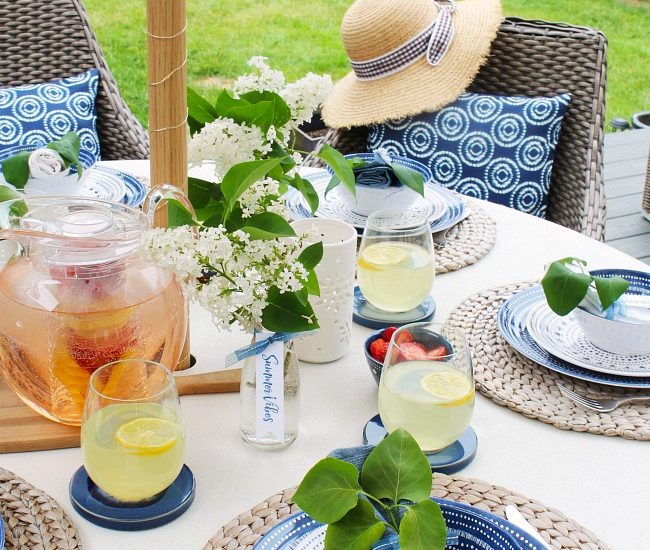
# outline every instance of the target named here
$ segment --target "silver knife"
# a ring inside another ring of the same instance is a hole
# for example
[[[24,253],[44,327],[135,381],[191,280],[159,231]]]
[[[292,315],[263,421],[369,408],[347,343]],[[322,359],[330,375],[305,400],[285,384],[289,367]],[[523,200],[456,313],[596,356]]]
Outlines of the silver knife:
[[[514,525],[518,527],[533,537],[539,544],[541,550],[551,550],[535,527],[527,521],[517,508],[511,505],[507,505],[505,510],[506,518]]]

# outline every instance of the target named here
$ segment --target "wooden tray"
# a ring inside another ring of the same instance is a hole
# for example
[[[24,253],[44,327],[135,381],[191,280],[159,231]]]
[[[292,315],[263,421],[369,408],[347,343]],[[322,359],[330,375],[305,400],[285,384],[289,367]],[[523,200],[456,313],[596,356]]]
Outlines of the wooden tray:
[[[49,420],[34,411],[19,398],[0,374],[0,453],[58,449],[80,446],[80,431],[78,427],[64,425]],[[239,391],[241,369],[226,370],[192,375],[175,376],[176,384],[180,395],[232,392]]]

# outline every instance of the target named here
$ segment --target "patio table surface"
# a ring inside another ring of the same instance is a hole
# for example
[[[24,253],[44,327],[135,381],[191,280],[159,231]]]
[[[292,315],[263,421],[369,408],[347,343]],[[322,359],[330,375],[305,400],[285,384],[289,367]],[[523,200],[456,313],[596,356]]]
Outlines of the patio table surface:
[[[295,443],[283,452],[271,453],[259,452],[244,445],[239,438],[239,394],[226,394],[182,397],[182,403],[188,446],[186,462],[197,477],[196,501],[185,515],[167,526],[148,531],[128,533],[106,530],[88,523],[74,512],[68,498],[69,479],[82,462],[80,449],[0,455],[0,464],[54,497],[68,513],[79,530],[86,550],[200,549],[221,525],[282,489],[296,485],[311,466],[334,448],[360,445],[364,423],[377,412],[377,387],[371,376],[363,354],[363,341],[371,331],[353,324],[350,353],[331,364],[301,364],[301,390],[300,433]],[[478,394],[472,424],[480,439],[476,460],[461,473],[519,492],[563,511],[617,550],[647,549],[646,523],[650,504],[650,444],[642,442],[560,430],[501,407]],[[573,254],[587,260],[590,268],[623,268],[647,270],[647,265],[608,246],[554,224],[494,204],[482,203],[482,207],[497,221],[497,241],[491,253],[474,265],[436,278],[432,293],[437,302],[436,321],[443,321],[452,309],[469,295],[486,288],[517,281],[541,278],[546,262]],[[224,355],[249,341],[245,334],[219,332],[212,326],[209,314],[196,306],[191,311],[191,350],[199,361],[188,373],[222,369]],[[148,175],[148,161],[123,161],[106,163],[139,175]]]

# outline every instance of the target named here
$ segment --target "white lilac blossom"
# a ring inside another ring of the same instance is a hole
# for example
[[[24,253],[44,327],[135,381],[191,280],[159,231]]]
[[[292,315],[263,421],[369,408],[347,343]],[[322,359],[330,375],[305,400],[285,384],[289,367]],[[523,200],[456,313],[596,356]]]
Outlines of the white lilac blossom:
[[[319,108],[333,87],[333,83],[330,75],[317,75],[309,72],[305,77],[293,83],[286,85],[283,89],[278,92],[290,108],[292,112],[292,120],[286,125],[292,128],[296,128],[303,123],[309,121],[312,117],[315,110]]]
[[[214,163],[214,175],[219,181],[231,167],[242,162],[254,160],[256,154],[260,155],[267,153],[271,150],[271,144],[267,141],[258,127],[239,124],[228,118],[217,118],[215,121],[208,123],[198,132],[191,139],[188,146],[188,159],[191,164],[199,165],[206,161]]]
[[[261,324],[263,312],[268,304],[269,290],[273,287],[282,294],[299,292],[310,275],[297,259],[304,245],[302,237],[253,240],[243,230],[229,231],[221,226],[195,228],[184,226],[166,230],[157,228],[149,232],[141,243],[144,256],[154,263],[178,275],[187,295],[210,312],[218,328],[227,328],[237,322],[248,331]],[[281,96],[291,111],[291,118],[281,129],[271,126],[263,132],[258,126],[239,123],[230,118],[220,117],[206,124],[192,136],[188,148],[188,160],[195,165],[210,163],[214,166],[214,183],[220,183],[230,168],[242,162],[267,159],[274,146],[281,145],[297,165],[286,172],[286,178],[292,178],[303,160],[300,154],[292,150],[289,144],[292,131],[304,122],[309,121],[332,87],[331,77],[311,74],[287,85],[283,73],[270,68],[263,56],[250,58],[251,72],[236,79],[233,90],[236,99],[248,92],[272,92]],[[287,185],[268,175],[249,186],[236,200],[244,221],[266,212],[278,214],[288,221],[288,213],[281,196]]]
[[[142,242],[142,251],[145,257],[169,271],[178,274],[187,295],[213,314],[213,319],[218,328],[226,328],[237,322],[247,331],[260,324],[270,287],[275,286],[281,293],[301,290],[309,273],[297,259],[303,247],[303,238],[260,240],[250,240],[248,234],[238,230],[230,233],[222,226],[202,229],[197,238],[195,231],[189,225],[172,229],[155,229],[149,232]]]

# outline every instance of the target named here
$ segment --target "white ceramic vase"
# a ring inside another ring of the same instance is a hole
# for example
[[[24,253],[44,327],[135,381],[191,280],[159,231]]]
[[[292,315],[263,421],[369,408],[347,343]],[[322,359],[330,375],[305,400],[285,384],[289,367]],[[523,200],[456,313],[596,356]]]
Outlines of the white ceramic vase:
[[[316,268],[320,289],[320,297],[311,296],[310,301],[314,308],[320,328],[309,334],[295,340],[295,349],[300,360],[313,363],[325,363],[337,360],[345,354],[349,348],[352,320],[354,280],[356,257],[357,232],[353,226],[341,221],[322,218],[308,218],[293,222],[292,225],[297,234],[308,234],[307,244],[323,241],[323,258]]]

